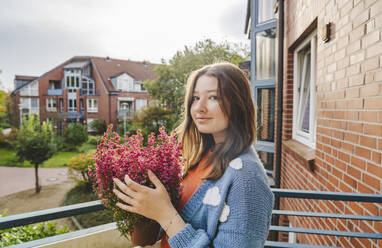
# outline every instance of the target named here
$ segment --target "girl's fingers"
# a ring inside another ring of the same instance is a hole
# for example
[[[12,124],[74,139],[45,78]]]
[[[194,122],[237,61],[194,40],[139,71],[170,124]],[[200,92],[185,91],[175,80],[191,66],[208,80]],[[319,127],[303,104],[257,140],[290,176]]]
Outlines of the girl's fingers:
[[[154,184],[156,188],[160,188],[160,189],[164,188],[163,184],[162,183],[151,170],[148,170],[148,174],[150,181]]]
[[[134,203],[134,199],[129,196],[124,194],[118,190],[117,189],[113,189],[113,193],[120,199],[126,203],[132,206],[135,202]]]
[[[137,183],[130,179],[128,175],[125,175],[124,180],[127,186],[133,190],[139,192],[144,192],[146,191],[146,187],[143,186]]]
[[[136,213],[135,209],[131,206],[124,204],[118,202],[117,204],[116,202],[116,206],[126,211]]]
[[[121,181],[117,178],[113,178],[113,180],[114,182],[123,193],[130,196],[130,197],[135,198],[137,196],[137,192],[128,187],[128,186]]]

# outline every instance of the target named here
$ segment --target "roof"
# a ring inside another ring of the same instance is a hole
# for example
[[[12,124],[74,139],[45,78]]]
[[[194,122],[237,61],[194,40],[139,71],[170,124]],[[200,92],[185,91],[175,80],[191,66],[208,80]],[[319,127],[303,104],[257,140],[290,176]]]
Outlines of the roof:
[[[82,68],[86,66],[91,62],[89,61],[83,61],[79,62],[73,62],[65,66],[64,69],[71,69],[78,68]]]
[[[25,80],[32,81],[38,78],[37,76],[33,76],[19,75],[15,75],[15,80]]]
[[[108,91],[117,91],[113,85],[111,79],[124,73],[128,74],[136,80],[140,81],[147,80],[151,80],[155,79],[155,74],[154,69],[157,64],[153,64],[148,62],[140,62],[128,60],[110,59],[112,58],[91,57],[91,60],[95,67],[98,73],[105,85]]]
[[[81,68],[92,62],[96,70],[96,74],[98,74],[103,82],[107,91],[111,92],[113,91],[117,91],[111,81],[111,78],[118,76],[124,73],[128,74],[136,80],[140,81],[147,80],[151,80],[155,79],[154,67],[158,65],[146,61],[142,62],[127,60],[112,59],[108,57],[104,58],[102,57],[80,56],[75,56],[70,59],[57,66],[51,70],[38,77],[16,75],[14,79],[22,79],[17,77],[30,78],[25,80],[38,80],[49,74],[51,72],[65,65],[64,68]],[[31,81],[13,91],[12,95],[22,88],[31,83]]]

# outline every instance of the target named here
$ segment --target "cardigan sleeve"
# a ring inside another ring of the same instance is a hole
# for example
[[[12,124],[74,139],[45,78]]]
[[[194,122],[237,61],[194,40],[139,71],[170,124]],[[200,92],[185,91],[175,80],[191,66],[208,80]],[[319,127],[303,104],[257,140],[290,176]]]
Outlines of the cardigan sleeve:
[[[212,247],[232,248],[239,247],[243,248],[248,247],[254,248],[263,247],[268,234],[273,204],[273,195],[269,187],[266,183],[263,177],[252,170],[247,171],[243,168],[243,170],[238,171],[227,194],[224,204],[223,210],[220,216],[215,237],[210,238],[205,230],[200,229],[196,230],[190,224],[186,224],[185,228],[169,239],[169,243],[172,248],[189,247]],[[215,218],[220,215],[208,216],[208,218]],[[210,214],[213,215],[213,210]]]

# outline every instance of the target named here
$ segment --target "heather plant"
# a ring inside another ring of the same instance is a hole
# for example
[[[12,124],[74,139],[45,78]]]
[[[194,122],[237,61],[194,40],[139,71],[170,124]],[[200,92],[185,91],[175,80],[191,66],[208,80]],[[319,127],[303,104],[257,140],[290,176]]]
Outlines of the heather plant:
[[[149,179],[147,173],[149,169],[154,173],[163,184],[168,192],[173,204],[176,205],[180,197],[181,170],[183,163],[181,152],[182,147],[181,143],[178,143],[175,135],[170,136],[165,132],[165,128],[161,127],[157,136],[153,133],[149,134],[147,140],[147,146],[143,145],[144,138],[140,130],[137,130],[137,134],[122,139],[117,133],[112,131],[111,124],[101,139],[94,156],[95,162],[95,166],[89,166],[89,175],[93,183],[93,189],[98,195],[104,205],[108,208],[112,210],[114,219],[120,232],[125,236],[134,229],[134,227],[138,222],[147,221],[151,221],[143,216],[120,209],[115,205],[118,201],[113,192],[114,185],[113,178],[117,178],[123,181],[126,175],[139,184],[154,188],[154,186]]]

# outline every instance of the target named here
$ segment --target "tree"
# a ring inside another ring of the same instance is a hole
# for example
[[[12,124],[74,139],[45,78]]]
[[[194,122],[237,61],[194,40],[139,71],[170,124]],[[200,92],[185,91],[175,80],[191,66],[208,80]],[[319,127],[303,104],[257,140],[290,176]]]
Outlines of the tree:
[[[51,124],[45,122],[41,123],[38,117],[34,115],[29,115],[29,119],[24,118],[23,123],[18,133],[16,143],[16,156],[22,160],[27,160],[31,162],[34,166],[35,170],[35,179],[36,193],[40,193],[41,186],[39,185],[38,170],[39,165],[51,157],[55,153],[55,148],[53,140],[54,134],[53,129]]]
[[[65,144],[68,145],[69,150],[74,150],[79,146],[88,140],[88,134],[86,125],[85,125],[78,123],[70,123],[65,131],[63,136]]]
[[[183,105],[186,81],[191,72],[205,65],[223,61],[230,62],[237,65],[249,57],[250,53],[248,48],[239,45],[231,44],[227,42],[217,43],[209,39],[207,39],[196,43],[193,47],[185,47],[183,51],[178,51],[169,62],[167,65],[163,60],[162,64],[156,67],[155,71],[158,76],[157,79],[145,82],[144,87],[153,98],[159,101],[159,103],[169,109],[174,114],[175,122],[179,120]]]

